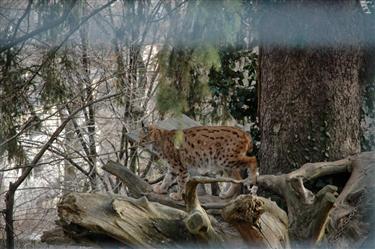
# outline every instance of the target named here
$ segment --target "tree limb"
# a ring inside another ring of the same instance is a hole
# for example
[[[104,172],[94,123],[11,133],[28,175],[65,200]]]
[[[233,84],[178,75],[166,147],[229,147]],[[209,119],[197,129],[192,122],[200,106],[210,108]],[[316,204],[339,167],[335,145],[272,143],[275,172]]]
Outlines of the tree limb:
[[[76,2],[72,0],[72,2],[69,7],[69,8],[66,9],[61,17],[48,23],[41,27],[16,39],[13,37],[12,41],[0,47],[0,53],[1,53],[13,47],[19,43],[23,42],[39,34],[57,26],[64,22],[70,13],[74,6]]]

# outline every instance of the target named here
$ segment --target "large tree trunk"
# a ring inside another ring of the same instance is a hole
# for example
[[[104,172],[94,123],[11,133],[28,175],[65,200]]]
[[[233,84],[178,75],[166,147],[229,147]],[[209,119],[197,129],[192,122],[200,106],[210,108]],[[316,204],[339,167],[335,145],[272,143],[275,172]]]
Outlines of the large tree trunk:
[[[260,49],[260,112],[261,144],[259,156],[261,173],[273,174],[279,172],[285,173],[297,168],[307,162],[314,162],[340,159],[360,151],[360,83],[359,74],[362,55],[358,45],[359,41],[358,27],[360,19],[356,6],[356,1],[316,1],[320,4],[314,4],[301,0],[300,4],[288,5],[288,1],[274,6],[265,6],[266,10],[261,21],[260,33],[263,44]]]

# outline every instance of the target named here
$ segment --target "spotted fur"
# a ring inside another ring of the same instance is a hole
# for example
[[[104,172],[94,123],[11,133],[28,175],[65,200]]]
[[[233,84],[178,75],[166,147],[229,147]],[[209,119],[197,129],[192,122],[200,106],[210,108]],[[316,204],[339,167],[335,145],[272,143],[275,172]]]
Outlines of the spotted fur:
[[[182,130],[183,134],[183,140],[179,146],[175,146],[176,129],[169,131],[150,126],[141,133],[141,142],[146,143],[151,143],[154,149],[159,155],[159,156],[167,161],[169,165],[168,171],[162,183],[154,187],[154,191],[158,193],[165,193],[171,185],[175,176],[177,179],[178,189],[178,193],[172,193],[171,197],[175,199],[181,199],[185,189],[185,185],[189,176],[188,172],[192,169],[199,172],[200,174],[211,173],[223,170],[231,172],[231,176],[237,179],[241,179],[240,172],[241,168],[251,168],[253,185],[256,183],[256,166],[257,168],[256,158],[247,156],[246,153],[252,151],[252,139],[247,133],[238,128],[225,126],[201,126]],[[233,185],[226,195],[225,193],[222,197],[229,197],[239,188]]]

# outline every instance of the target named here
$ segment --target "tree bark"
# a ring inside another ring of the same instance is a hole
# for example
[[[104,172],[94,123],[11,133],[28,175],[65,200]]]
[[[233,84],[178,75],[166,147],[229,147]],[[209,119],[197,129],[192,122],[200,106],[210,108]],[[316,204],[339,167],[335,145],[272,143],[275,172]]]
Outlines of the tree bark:
[[[14,249],[14,222],[13,218],[14,208],[14,198],[16,190],[15,186],[12,182],[9,184],[9,188],[5,196],[5,203],[6,207],[4,211],[5,217],[5,221],[6,243],[6,247],[9,249]]]
[[[89,154],[87,156],[90,163],[89,165],[90,169],[90,181],[92,190],[97,190],[98,185],[97,178],[97,170],[96,166],[97,162],[97,155],[96,146],[97,146],[95,138],[96,131],[95,110],[95,105],[88,105],[86,110],[85,120],[87,128],[88,144],[88,150]],[[88,53],[89,47],[89,42],[88,33],[89,27],[87,23],[81,26],[81,29],[79,30],[82,46],[82,55],[81,60],[83,71],[83,86],[85,89],[86,94],[86,98],[88,102],[92,102],[94,99],[94,91],[90,77],[90,62]],[[83,4],[81,8],[82,15],[86,15],[86,5]]]
[[[360,79],[359,75],[362,55],[359,45],[359,28],[361,19],[358,13],[356,1],[318,1],[314,4],[309,1],[302,1],[298,4],[291,4],[287,1],[271,7],[266,5],[266,10],[261,20],[260,37],[262,41],[260,59],[260,113],[261,143],[259,155],[261,174],[287,173],[305,163],[310,162],[336,160],[360,152]]]

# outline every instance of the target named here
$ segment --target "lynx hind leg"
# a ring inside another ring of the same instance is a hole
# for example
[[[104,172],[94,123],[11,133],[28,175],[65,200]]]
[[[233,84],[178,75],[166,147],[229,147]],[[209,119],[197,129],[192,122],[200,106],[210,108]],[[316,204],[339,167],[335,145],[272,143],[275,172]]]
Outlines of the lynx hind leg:
[[[249,190],[252,195],[256,195],[258,188],[256,185],[257,181],[257,164],[256,157],[252,156],[254,157],[247,157],[243,158],[244,162],[246,162],[246,164],[247,170],[249,175],[244,184]],[[251,181],[250,179],[251,176]]]
[[[252,178],[252,184],[255,185],[256,185],[257,181],[257,161],[255,156],[251,157],[247,157],[249,158],[250,165],[249,169],[250,167]]]
[[[221,192],[219,196],[220,198],[225,199],[229,198],[234,197],[240,194],[241,186],[241,184],[230,183],[230,186],[228,190],[224,192]],[[240,169],[232,169],[230,172],[230,176],[235,179],[238,180],[242,180]]]
[[[248,173],[250,170],[251,178],[251,183],[249,184],[256,185],[257,177],[257,161],[255,156],[249,157],[250,156],[246,156],[244,157],[243,157],[239,160],[243,163],[243,167],[247,169],[248,169]]]
[[[162,182],[153,186],[153,191],[156,193],[160,194],[164,194],[168,192],[169,187],[173,184],[175,177],[175,176],[170,168],[168,168],[168,170]]]
[[[172,199],[177,200],[182,200],[185,193],[186,185],[188,178],[189,177],[187,169],[181,166],[177,175],[177,192],[175,193],[171,193],[170,196]]]

